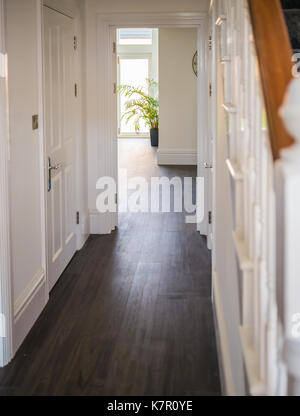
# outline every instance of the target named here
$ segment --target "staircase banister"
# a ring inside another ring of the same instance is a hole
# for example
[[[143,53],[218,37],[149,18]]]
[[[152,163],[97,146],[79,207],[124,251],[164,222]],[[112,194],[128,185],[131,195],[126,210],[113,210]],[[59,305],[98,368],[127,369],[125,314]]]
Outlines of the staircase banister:
[[[293,78],[292,75],[293,64],[292,59],[292,48],[280,0],[248,0],[254,40],[256,49],[262,89],[265,105],[272,151],[274,160],[279,159],[281,150],[291,146],[294,142],[293,137],[289,134],[279,113],[280,108],[284,99],[288,86]]]

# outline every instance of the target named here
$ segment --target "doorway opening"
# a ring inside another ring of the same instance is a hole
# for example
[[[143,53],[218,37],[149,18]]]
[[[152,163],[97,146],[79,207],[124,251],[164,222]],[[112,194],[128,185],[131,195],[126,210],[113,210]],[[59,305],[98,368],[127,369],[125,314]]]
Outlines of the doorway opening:
[[[128,214],[146,213],[182,213],[181,219],[184,223],[186,214],[196,214],[196,189],[198,141],[198,78],[197,57],[199,32],[197,28],[130,28],[116,30],[117,80],[118,160],[119,182],[119,228],[122,227],[122,221],[128,220]],[[154,134],[157,129],[157,142]]]

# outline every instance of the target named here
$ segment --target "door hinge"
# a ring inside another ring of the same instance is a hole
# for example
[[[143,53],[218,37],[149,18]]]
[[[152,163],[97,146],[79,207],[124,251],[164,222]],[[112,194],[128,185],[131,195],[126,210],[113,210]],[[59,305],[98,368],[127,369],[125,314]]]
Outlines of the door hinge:
[[[74,50],[76,51],[78,47],[78,43],[77,36],[74,36]]]
[[[117,85],[115,82],[113,85],[113,93],[116,94],[117,92]]]
[[[212,50],[212,36],[209,36],[209,39],[208,44],[209,50]]]
[[[76,224],[79,225],[80,223],[80,214],[78,211],[76,214]]]
[[[76,82],[74,90],[75,96],[76,98],[78,95],[78,89],[77,84]]]
[[[209,211],[208,216],[208,222],[210,226],[212,223],[212,213],[213,212]]]
[[[118,129],[118,135],[122,134],[121,133],[121,129],[119,127]]]
[[[118,205],[118,195],[116,192],[115,197],[115,204]]]
[[[118,56],[117,59],[117,64],[120,65],[120,56]]]
[[[116,46],[116,42],[113,42],[113,53],[115,54],[117,49]]]
[[[209,87],[209,95],[211,98],[212,94],[212,85],[210,82]]]

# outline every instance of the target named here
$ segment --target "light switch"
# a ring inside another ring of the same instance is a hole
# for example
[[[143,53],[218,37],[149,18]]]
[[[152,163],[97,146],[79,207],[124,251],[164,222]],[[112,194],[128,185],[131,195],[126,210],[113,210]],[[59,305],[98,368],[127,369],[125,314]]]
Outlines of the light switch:
[[[32,118],[32,128],[33,130],[37,130],[39,127],[39,120],[38,115],[33,115]]]

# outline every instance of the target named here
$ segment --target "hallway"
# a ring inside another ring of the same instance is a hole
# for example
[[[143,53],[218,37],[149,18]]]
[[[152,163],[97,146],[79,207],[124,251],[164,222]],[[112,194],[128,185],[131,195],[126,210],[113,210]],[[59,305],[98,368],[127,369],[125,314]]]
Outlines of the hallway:
[[[173,396],[220,395],[220,388],[211,294],[211,273],[210,254],[206,247],[206,241],[195,231],[195,225],[185,225],[184,213],[169,213],[165,214],[121,214],[119,229],[109,236],[91,236],[82,251],[77,253],[51,294],[50,301],[11,364],[0,371],[0,395],[98,395],[127,396],[138,395]],[[156,163],[156,153],[147,140],[119,140],[120,167],[128,168],[129,176],[144,176],[148,179],[152,176],[196,176],[196,169],[189,167],[158,167]]]

